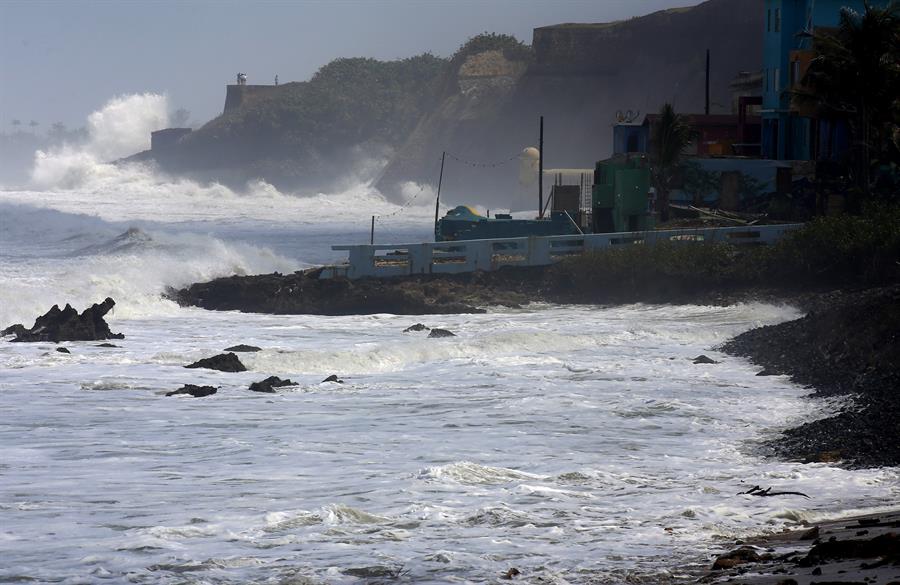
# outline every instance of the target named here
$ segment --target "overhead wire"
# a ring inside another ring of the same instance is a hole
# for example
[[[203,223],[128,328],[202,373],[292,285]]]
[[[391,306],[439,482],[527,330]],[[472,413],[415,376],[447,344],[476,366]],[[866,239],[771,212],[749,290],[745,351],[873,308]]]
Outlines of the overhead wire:
[[[521,153],[518,152],[507,158],[496,161],[487,162],[473,161],[463,158],[448,151],[443,151],[447,157],[457,162],[470,167],[477,168],[496,168],[504,166],[521,157]],[[434,187],[430,182],[421,184],[419,190],[401,206],[392,212],[384,214],[377,214],[373,216],[376,224],[383,228],[388,224],[384,223],[386,219],[399,215],[413,205],[427,188],[433,188]],[[380,234],[398,235],[389,229],[385,230],[381,229]],[[441,161],[437,159],[431,170]]]

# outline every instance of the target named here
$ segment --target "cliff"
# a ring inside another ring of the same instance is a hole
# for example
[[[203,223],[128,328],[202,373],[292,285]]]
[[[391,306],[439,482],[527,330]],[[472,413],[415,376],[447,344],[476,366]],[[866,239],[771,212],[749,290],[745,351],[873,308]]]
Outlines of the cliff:
[[[403,143],[421,116],[433,108],[436,83],[447,64],[446,60],[427,54],[395,61],[380,61],[364,58],[338,59],[322,67],[309,81],[285,83],[277,86],[228,85],[223,113],[200,128],[149,152],[134,156],[131,160],[154,159],[165,171],[240,186],[249,179],[262,178],[281,188],[325,189],[344,180],[354,181],[355,167],[388,156],[393,148]]]
[[[760,69],[762,58],[763,5],[761,0],[711,0],[695,7],[667,10],[621,22],[596,24],[562,24],[534,29],[531,61],[522,71],[498,62],[489,73],[473,79],[467,62],[458,67],[458,90],[444,97],[434,110],[425,116],[388,165],[376,185],[389,197],[397,193],[399,184],[407,180],[435,182],[434,164],[443,149],[473,161],[501,161],[538,142],[538,116],[545,116],[545,167],[585,168],[610,155],[615,111],[629,109],[655,113],[668,100],[681,112],[703,112],[706,48],[711,49],[711,100],[713,112],[730,112],[729,82],[740,72]],[[448,199],[496,207],[535,208],[531,190],[523,193],[516,164],[486,169],[463,166],[451,160],[443,175]]]

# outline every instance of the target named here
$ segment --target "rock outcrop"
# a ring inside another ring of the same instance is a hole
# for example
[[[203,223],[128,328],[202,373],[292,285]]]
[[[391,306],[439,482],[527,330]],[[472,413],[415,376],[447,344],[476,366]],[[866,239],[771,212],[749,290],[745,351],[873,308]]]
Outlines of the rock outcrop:
[[[239,345],[232,346],[225,349],[224,351],[229,352],[258,352],[262,349],[256,346],[241,344],[237,344]]]
[[[452,332],[446,329],[438,328],[432,328],[427,338],[440,338],[455,337],[456,335]]]
[[[242,372],[248,370],[234,353],[226,353],[217,355],[209,358],[205,358],[184,367],[187,368],[201,368],[212,369],[225,372]]]
[[[252,383],[249,388],[253,392],[274,393],[276,392],[276,388],[288,386],[295,386],[297,384],[289,379],[282,379],[276,376],[271,376],[261,381]]]
[[[61,311],[56,304],[45,314],[37,318],[33,327],[29,329],[20,324],[13,325],[3,330],[2,335],[15,334],[14,342],[36,342],[89,341],[111,339],[124,339],[124,334],[113,334],[103,317],[115,306],[115,301],[111,298],[106,298],[102,303],[94,304],[80,314],[68,304]]]
[[[210,386],[199,386],[191,384],[186,384],[179,389],[171,392],[166,393],[166,396],[188,395],[197,398],[212,395],[217,393],[217,388]]]
[[[196,284],[185,289],[170,292],[171,298],[184,305],[193,305],[208,309],[283,314],[347,315],[384,313],[414,315],[485,312],[475,304],[515,304],[527,302],[529,298],[508,288],[471,285],[480,276],[474,275],[461,275],[457,278],[362,279],[358,280],[336,279],[319,280],[319,269],[287,275],[233,276]]]

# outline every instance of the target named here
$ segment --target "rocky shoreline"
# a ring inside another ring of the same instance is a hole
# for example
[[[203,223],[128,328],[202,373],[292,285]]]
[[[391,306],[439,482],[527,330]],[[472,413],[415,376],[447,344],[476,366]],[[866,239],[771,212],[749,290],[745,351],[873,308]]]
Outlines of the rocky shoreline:
[[[701,280],[678,278],[656,280],[655,286],[632,286],[625,282],[618,286],[585,287],[566,278],[566,271],[553,266],[543,267],[506,267],[494,272],[409,276],[386,279],[319,279],[320,268],[285,274],[276,273],[261,275],[224,277],[167,292],[167,296],[182,306],[194,306],[210,310],[232,310],[276,314],[358,315],[382,313],[409,315],[483,313],[485,306],[519,307],[534,302],[607,305],[634,303],[726,305],[744,301],[763,300],[782,302],[789,300],[804,307],[813,302],[817,293],[792,291],[756,286],[710,286]]]
[[[794,382],[814,388],[813,397],[847,396],[849,400],[839,413],[786,431],[782,437],[767,444],[773,454],[790,459],[811,462],[839,462],[852,467],[900,466],[900,322],[900,285],[888,287],[840,291],[817,296],[806,316],[801,319],[749,331],[724,344],[722,349],[731,354],[746,357],[764,368],[764,373],[789,375]]]
[[[808,462],[837,462],[850,467],[900,466],[900,339],[900,286],[857,288],[850,287],[814,289],[713,286],[701,281],[661,280],[656,287],[614,287],[589,290],[571,285],[557,268],[505,268],[497,272],[354,280],[320,280],[317,269],[285,275],[234,276],[197,284],[169,294],[178,303],[210,309],[268,313],[341,315],[383,313],[411,315],[483,312],[485,306],[498,305],[516,307],[532,302],[592,304],[651,303],[724,305],[758,300],[796,305],[809,313],[798,320],[745,332],[721,347],[725,352],[750,359],[765,369],[763,373],[789,375],[794,382],[814,388],[811,397],[848,396],[848,401],[839,414],[790,429],[767,445],[770,455]]]

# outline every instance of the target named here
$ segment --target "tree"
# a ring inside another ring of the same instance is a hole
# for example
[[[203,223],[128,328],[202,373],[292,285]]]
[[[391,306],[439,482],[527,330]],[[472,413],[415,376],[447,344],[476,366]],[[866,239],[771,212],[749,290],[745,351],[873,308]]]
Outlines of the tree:
[[[39,127],[40,123],[34,120],[32,120],[29,122],[29,126],[31,127],[33,133],[34,133],[38,125]]]
[[[685,190],[693,195],[693,204],[696,206],[701,206],[705,204],[706,197],[720,189],[722,176],[720,172],[708,171],[702,168],[699,163],[692,161],[686,161],[681,165],[684,173],[684,182]]]
[[[17,130],[21,125],[22,124],[21,120],[17,119],[13,119],[11,122],[12,126]]]
[[[652,130],[651,145],[651,179],[656,190],[660,219],[664,222],[669,220],[669,195],[680,161],[685,150],[696,137],[696,133],[689,123],[687,117],[676,113],[670,103],[666,103],[662,107],[657,121]]]
[[[885,8],[871,7],[867,2],[862,13],[846,8],[841,9],[839,27],[832,31],[817,32],[811,36],[817,54],[811,62],[800,87],[791,94],[798,101],[814,105],[822,117],[848,120],[853,142],[851,154],[855,182],[861,191],[868,195],[871,188],[871,168],[874,163],[898,162],[898,152],[894,137],[898,130],[900,114],[900,4],[893,2]]]

